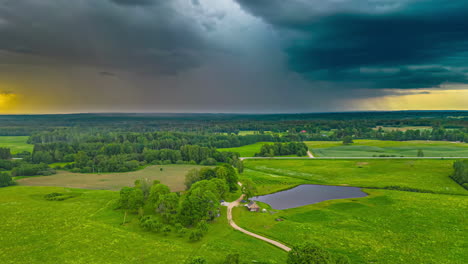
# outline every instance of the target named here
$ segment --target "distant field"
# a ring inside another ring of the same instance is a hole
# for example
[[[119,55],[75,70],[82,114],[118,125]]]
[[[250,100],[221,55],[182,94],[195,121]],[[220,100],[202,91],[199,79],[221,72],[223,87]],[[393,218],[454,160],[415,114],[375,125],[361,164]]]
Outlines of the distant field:
[[[309,181],[309,183],[332,185],[348,185],[360,187],[379,187],[398,186],[419,189],[441,193],[458,194],[468,194],[466,190],[448,177],[453,171],[453,160],[351,160],[322,160],[306,159],[304,160],[245,160],[244,165],[247,170],[244,174],[245,177],[249,177],[250,171],[254,171],[275,176],[291,177],[296,179]],[[260,175],[252,175],[254,180]],[[264,174],[262,178],[266,178]],[[274,180],[274,177],[269,177]]]
[[[313,141],[305,142],[314,155],[318,157],[369,157],[383,155],[392,155],[408,157],[416,157],[419,149],[423,151],[425,157],[468,157],[468,143],[458,143],[443,141],[392,141],[370,140],[354,140],[355,144],[345,145],[338,141]]]
[[[147,178],[151,181],[158,180],[170,187],[172,191],[181,191],[185,190],[184,180],[186,174],[190,169],[197,168],[201,168],[201,166],[193,165],[153,165],[137,171],[122,173],[111,173],[91,174],[73,173],[65,171],[58,171],[58,173],[50,176],[30,177],[17,180],[18,184],[32,186],[51,186],[77,188],[106,190],[119,190],[125,186],[133,186],[135,180]],[[161,167],[164,170],[160,171]]]
[[[232,252],[239,253],[242,260],[260,263],[285,263],[287,253],[268,244],[233,230],[227,223],[225,206],[221,211],[221,216],[209,225],[209,233],[198,242],[190,243],[187,237],[178,238],[173,230],[168,236],[143,231],[139,226],[137,216],[130,214],[127,218],[130,222],[122,226],[123,212],[113,209],[119,193],[110,191],[74,189],[55,187],[14,186],[0,189],[0,263],[26,263],[30,264],[55,263],[100,263],[104,264],[117,263],[183,263],[188,258],[194,256],[202,256],[207,259],[207,263],[222,263],[227,254]],[[53,192],[66,193],[70,192],[77,193],[78,197],[62,201],[46,201],[43,196]]]
[[[365,198],[332,200],[312,205],[291,209],[278,211],[274,214],[249,212],[243,208],[234,208],[234,218],[238,225],[252,231],[291,245],[307,241],[313,241],[334,252],[347,255],[353,264],[378,263],[386,264],[403,263],[462,264],[468,257],[466,234],[468,230],[468,222],[466,215],[468,208],[468,200],[467,196],[432,194],[383,190],[365,190],[371,196]],[[285,219],[281,223],[274,220],[279,218]]]
[[[5,147],[10,148],[11,153],[14,154],[21,152],[26,151],[32,152],[34,146],[26,143],[29,137],[27,136],[0,136],[0,147]]]
[[[218,151],[236,152],[240,153],[240,156],[243,157],[254,157],[255,154],[259,152],[260,152],[260,148],[265,144],[272,144],[272,142],[259,142],[252,144],[239,147],[229,148],[219,148]]]

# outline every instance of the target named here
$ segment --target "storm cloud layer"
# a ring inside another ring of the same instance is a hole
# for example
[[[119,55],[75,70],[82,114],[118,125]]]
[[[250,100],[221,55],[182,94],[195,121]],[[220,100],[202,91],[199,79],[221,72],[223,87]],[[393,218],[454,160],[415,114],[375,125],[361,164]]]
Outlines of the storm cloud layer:
[[[468,1],[456,1],[382,0],[367,1],[361,0],[328,1],[314,0],[305,1],[301,0],[236,0],[244,9],[268,23],[283,34],[290,68],[315,80],[338,81],[365,88],[427,88],[439,86],[445,83],[467,83],[468,35]]]
[[[0,0],[0,95],[9,100],[8,107],[31,112],[39,108],[49,111],[44,104],[26,109],[35,99],[47,93],[53,111],[105,111],[290,112],[356,110],[355,101],[387,97],[397,100],[406,96],[420,95],[422,99],[440,90],[466,91],[468,81],[468,0],[449,1],[441,0],[149,0],[83,0],[79,1],[59,0]]]

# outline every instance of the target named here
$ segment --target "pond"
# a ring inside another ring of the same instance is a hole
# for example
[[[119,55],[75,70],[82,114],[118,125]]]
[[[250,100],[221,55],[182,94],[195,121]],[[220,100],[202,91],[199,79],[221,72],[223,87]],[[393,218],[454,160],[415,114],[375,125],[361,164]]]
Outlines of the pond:
[[[336,199],[355,198],[364,197],[368,195],[359,188],[355,187],[336,186],[316,185],[301,185],[291,189],[267,195],[254,197],[250,200],[259,201],[268,204],[274,209],[280,209],[278,210],[293,208],[316,203],[323,201]]]

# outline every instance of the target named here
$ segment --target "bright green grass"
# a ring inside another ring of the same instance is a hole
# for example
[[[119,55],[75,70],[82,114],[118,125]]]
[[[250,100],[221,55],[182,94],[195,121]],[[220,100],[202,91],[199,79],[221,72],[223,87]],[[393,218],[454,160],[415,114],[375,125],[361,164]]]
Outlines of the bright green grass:
[[[241,157],[254,157],[256,153],[259,153],[262,146],[262,145],[267,144],[272,144],[272,142],[259,142],[252,144],[239,147],[229,148],[219,148],[218,151],[235,152],[239,153]]]
[[[345,145],[337,141],[313,141],[305,142],[314,155],[318,157],[369,157],[383,155],[391,155],[409,157],[416,157],[419,149],[423,151],[425,157],[468,157],[468,143],[455,143],[443,141],[391,141],[369,140],[354,140],[355,144]]]
[[[239,147],[229,148],[220,148],[216,150],[220,151],[231,152],[235,152],[239,153],[241,157],[254,157],[256,153],[259,153],[261,148],[264,144],[275,144],[272,142],[258,142],[256,143]],[[299,157],[296,155],[285,155],[283,156],[278,156],[281,157]]]
[[[309,181],[291,177],[277,175],[249,169],[245,169],[243,174],[241,174],[241,180],[245,178],[249,178],[255,183],[257,190],[257,195],[263,195],[289,189],[298,185],[302,184],[306,184],[310,183]]]
[[[36,187],[14,186],[0,189],[0,263],[129,263],[181,263],[190,256],[204,256],[211,263],[220,263],[229,252],[238,252],[245,261],[271,261],[271,263],[285,263],[286,253],[272,246],[233,230],[227,223],[224,209],[221,217],[211,224],[209,232],[200,242],[192,243],[187,242],[187,238],[179,238],[172,234],[166,237],[161,235],[143,231],[138,226],[136,216],[129,217],[130,222],[122,226],[123,212],[113,210],[114,202],[118,196],[118,192],[72,189],[57,187]],[[42,196],[52,192],[64,193],[71,191],[81,193],[79,197],[63,201],[46,201]]]
[[[364,190],[371,195],[366,198],[334,200],[298,208],[279,211],[273,214],[265,213],[252,213],[242,208],[236,208],[234,212],[234,218],[237,224],[249,230],[283,242],[289,245],[293,245],[307,241],[314,241],[333,252],[344,254],[350,257],[353,264],[360,263],[382,263],[387,264],[400,263],[463,264],[468,258],[468,242],[466,235],[468,231],[468,200],[467,196],[418,193],[382,190]],[[274,220],[278,218],[286,219],[280,223]]]
[[[3,147],[10,148],[11,153],[14,154],[26,151],[32,152],[34,147],[32,144],[28,144],[26,143],[29,137],[27,136],[0,136],[0,147]]]
[[[244,164],[247,169],[244,176],[248,177],[252,170],[274,175],[291,177],[302,180],[306,180],[310,183],[330,185],[348,185],[362,187],[379,187],[398,186],[442,193],[457,194],[468,194],[466,190],[449,178],[452,171],[453,160],[328,160],[306,159],[304,160],[245,160]]]

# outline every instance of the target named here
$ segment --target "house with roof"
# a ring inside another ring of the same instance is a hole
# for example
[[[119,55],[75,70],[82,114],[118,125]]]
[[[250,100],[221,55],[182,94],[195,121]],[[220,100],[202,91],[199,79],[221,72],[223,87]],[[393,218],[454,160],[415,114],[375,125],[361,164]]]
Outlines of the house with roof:
[[[250,201],[246,206],[249,211],[252,212],[259,212],[260,208],[254,201]]]

